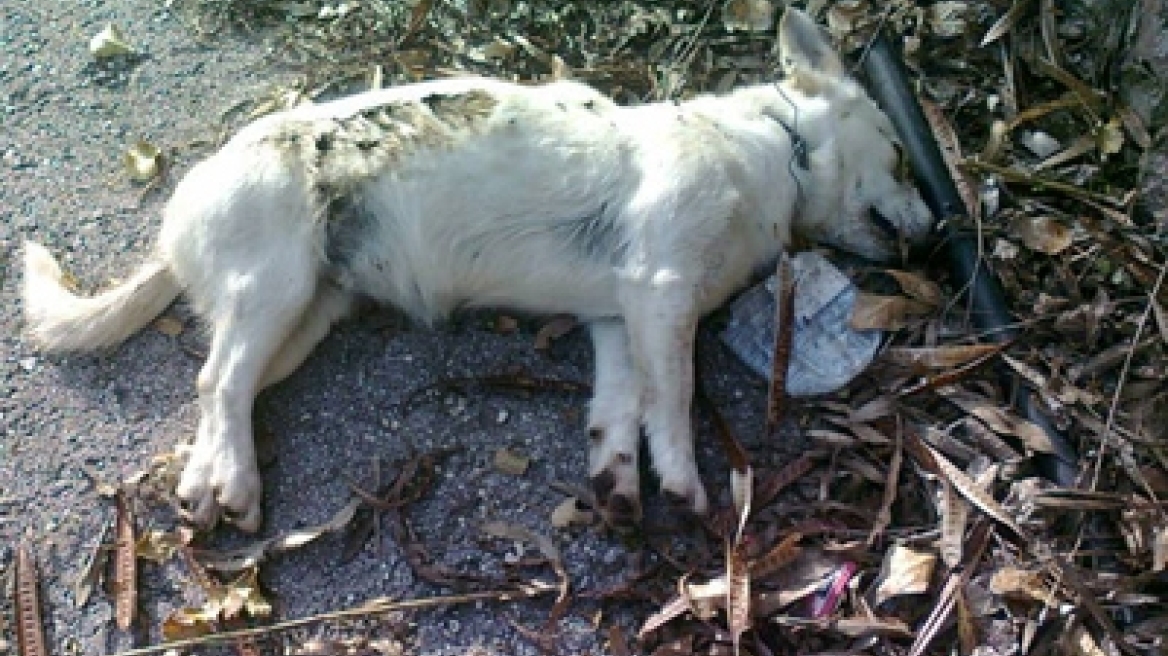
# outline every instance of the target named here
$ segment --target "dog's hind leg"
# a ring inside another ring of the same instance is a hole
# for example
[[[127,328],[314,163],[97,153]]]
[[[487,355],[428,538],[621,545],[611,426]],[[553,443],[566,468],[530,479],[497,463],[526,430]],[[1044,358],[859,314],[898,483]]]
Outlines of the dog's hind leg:
[[[627,527],[639,521],[641,516],[638,463],[638,444],[640,435],[641,389],[639,377],[630,352],[629,341],[624,322],[617,320],[598,320],[590,325],[595,355],[595,384],[589,419],[589,473],[600,510],[609,524],[616,527]]]
[[[210,352],[197,381],[201,414],[199,430],[177,490],[191,520],[204,527],[212,526],[223,511],[227,519],[246,531],[256,531],[260,522],[261,483],[252,440],[251,420],[252,406],[271,362],[300,321],[316,293],[317,277],[311,251],[305,243],[290,239],[268,245],[270,250],[258,257],[253,268],[225,272],[207,310],[214,326]]]
[[[699,313],[694,306],[693,283],[663,268],[651,283],[637,282],[623,304],[633,351],[643,372],[644,406],[643,418],[654,467],[660,476],[662,491],[676,507],[699,515],[708,510],[707,494],[701,482],[695,461],[691,409],[694,386],[693,354]]]
[[[328,333],[335,322],[347,315],[352,305],[352,296],[329,282],[319,282],[314,298],[303,312],[297,325],[284,341],[279,351],[269,362],[265,370],[260,387],[264,389],[283,380],[301,366],[315,347]]]

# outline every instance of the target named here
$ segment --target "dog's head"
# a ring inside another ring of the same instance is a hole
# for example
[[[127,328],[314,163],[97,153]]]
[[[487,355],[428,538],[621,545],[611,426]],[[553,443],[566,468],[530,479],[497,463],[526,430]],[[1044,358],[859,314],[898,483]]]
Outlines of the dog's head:
[[[780,22],[778,47],[786,77],[780,84],[797,112],[798,133],[808,142],[810,171],[802,190],[805,197],[793,227],[804,236],[840,247],[872,259],[885,260],[897,255],[898,237],[911,242],[923,240],[932,223],[931,215],[911,182],[911,173],[890,120],[847,72],[841,59],[808,15],[789,7]]]

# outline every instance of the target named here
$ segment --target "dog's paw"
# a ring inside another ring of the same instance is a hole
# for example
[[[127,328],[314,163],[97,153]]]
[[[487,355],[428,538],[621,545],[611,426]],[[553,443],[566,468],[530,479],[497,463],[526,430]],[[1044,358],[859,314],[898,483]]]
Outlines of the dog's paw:
[[[597,506],[606,524],[620,530],[628,530],[634,528],[642,519],[642,509],[640,497],[638,472],[635,457],[630,455],[619,455],[598,472],[594,473],[590,479],[597,502]]]
[[[262,488],[258,471],[254,462],[246,462],[229,449],[200,449],[197,445],[191,451],[189,460],[181,475],[176,493],[182,505],[183,518],[203,529],[209,529],[221,518],[246,532],[254,532],[258,530],[261,518],[260,501]]]
[[[676,511],[696,516],[704,516],[709,510],[708,497],[697,471],[694,469],[682,475],[674,477],[662,477],[661,488],[662,494]]]

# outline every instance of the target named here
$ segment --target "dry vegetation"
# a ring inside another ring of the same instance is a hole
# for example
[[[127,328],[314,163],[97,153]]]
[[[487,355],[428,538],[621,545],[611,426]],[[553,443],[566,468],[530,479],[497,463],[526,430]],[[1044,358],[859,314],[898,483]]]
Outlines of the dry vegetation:
[[[636,637],[604,626],[613,654],[830,653],[1168,654],[1168,389],[1165,378],[1168,320],[1166,225],[1154,217],[1168,199],[1141,197],[1140,188],[1162,124],[1161,83],[1146,64],[1161,29],[1139,25],[1157,15],[1158,1],[975,0],[932,3],[811,0],[809,8],[828,24],[833,37],[856,61],[879,28],[895,34],[971,212],[965,228],[978,234],[984,262],[1002,281],[1021,337],[1000,346],[971,328],[959,280],[947,279],[936,256],[919,258],[900,270],[858,269],[867,326],[895,328],[887,348],[868,372],[841,394],[787,409],[813,446],[797,461],[774,463],[768,453],[746,453],[723,427],[738,503],[707,521],[702,547],[675,554],[666,540],[644,539],[646,568],[616,590],[571,590],[553,540],[510,526],[490,526],[494,537],[535,543],[558,583],[475,579],[431,565],[400,511],[424,489],[432,455],[399,464],[389,481],[363,492],[329,524],[278,537],[233,555],[197,552],[181,534],[150,534],[137,540],[137,557],[183,558],[207,591],[208,605],[168,619],[167,636],[205,641],[212,633],[250,650],[255,633],[225,634],[239,616],[263,617],[269,609],[254,589],[255,569],[265,557],[329,531],[368,531],[384,516],[421,578],[477,591],[442,603],[546,594],[558,597],[548,627],[583,596],[610,605],[649,601],[657,607]],[[524,80],[569,76],[594,84],[625,103],[679,97],[773,76],[772,29],[781,7],[765,0],[452,1],[175,0],[197,34],[231,26],[277,41],[280,61],[303,70],[302,84],[257,101],[256,111],[340,90],[472,71]],[[1010,408],[1011,377],[1027,381],[1050,424],[1077,455],[1069,479],[1051,481],[1052,435]],[[554,654],[554,631],[523,632]],[[123,551],[134,541],[122,516],[116,534]],[[400,608],[383,602],[349,614],[377,614]],[[539,381],[515,379],[493,383],[538,387]],[[569,507],[562,521],[584,516]]]

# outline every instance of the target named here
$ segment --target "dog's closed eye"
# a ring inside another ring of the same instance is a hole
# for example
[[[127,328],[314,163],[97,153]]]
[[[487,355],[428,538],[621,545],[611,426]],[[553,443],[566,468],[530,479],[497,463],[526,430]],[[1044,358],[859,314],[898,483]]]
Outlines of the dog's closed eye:
[[[894,174],[897,181],[901,183],[907,183],[911,181],[913,176],[911,164],[902,145],[894,142],[893,146],[895,153],[895,163]]]
[[[891,239],[895,239],[899,236],[900,232],[894,223],[873,207],[869,211],[869,219],[878,229]]]

